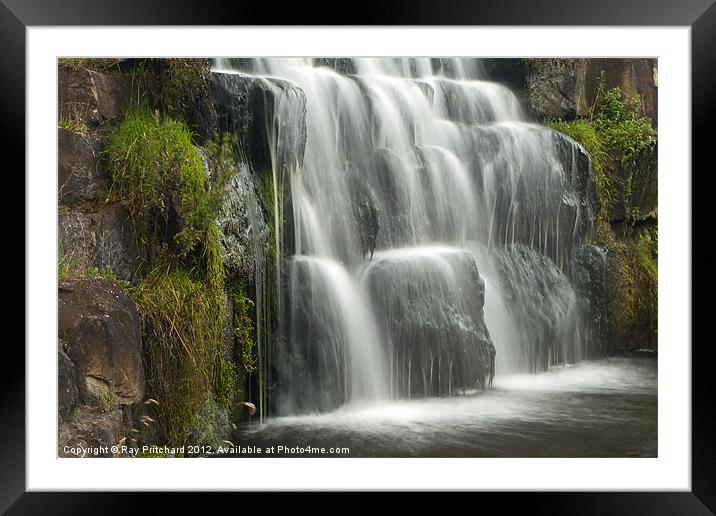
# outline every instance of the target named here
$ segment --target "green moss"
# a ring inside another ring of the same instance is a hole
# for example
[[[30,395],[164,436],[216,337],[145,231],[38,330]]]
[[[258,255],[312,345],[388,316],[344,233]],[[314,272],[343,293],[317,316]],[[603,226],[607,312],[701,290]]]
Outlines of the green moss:
[[[210,86],[211,60],[202,58],[170,59],[147,59],[138,63],[135,67],[140,73],[132,72],[132,97],[146,103],[161,114],[185,121],[192,130],[196,132],[202,142],[212,138],[218,127],[218,117]]]
[[[146,265],[150,267],[168,250],[182,258],[194,250],[216,218],[223,193],[223,184],[208,181],[199,150],[193,142],[191,132],[183,122],[151,113],[146,107],[133,107],[126,115],[123,121],[110,136],[106,150],[113,180],[110,194],[128,210],[133,229],[135,242]]]
[[[528,73],[535,72],[540,70],[544,64],[544,59],[538,58],[519,58],[518,60],[522,65],[526,67]]]
[[[58,122],[58,127],[70,130],[74,132],[85,134],[89,134],[90,130],[88,126],[82,117],[78,114],[75,114],[67,118],[61,118]]]
[[[640,217],[640,207],[650,181],[651,174],[656,172],[655,164],[657,136],[649,118],[640,116],[642,100],[637,96],[627,100],[619,87],[606,89],[606,77],[602,72],[598,81],[595,101],[587,118],[568,122],[558,120],[547,122],[548,126],[569,136],[582,145],[592,158],[592,175],[601,204],[597,217],[597,243],[605,246],[609,252],[608,290],[610,294],[612,330],[614,338],[621,346],[632,347],[657,348],[658,296],[658,230],[656,225],[648,229],[636,228],[630,223]],[[623,208],[626,219],[619,236],[615,234],[610,221],[612,208]]]
[[[241,358],[241,362],[244,369],[247,374],[255,372],[257,365],[257,358],[255,354],[255,345],[254,336],[255,330],[253,320],[251,316],[251,310],[255,305],[253,301],[248,297],[243,287],[239,286],[232,291],[234,315],[234,333]]]
[[[110,196],[127,209],[142,263],[139,280],[127,290],[135,301],[141,318],[149,392],[159,401],[157,417],[158,429],[168,444],[175,446],[185,444],[196,435],[196,415],[202,411],[209,399],[227,412],[236,392],[236,369],[223,353],[226,300],[221,237],[216,221],[226,185],[235,169],[233,138],[226,137],[207,143],[205,163],[187,124],[136,105],[126,113],[124,119],[110,136],[106,150],[112,178]]]
[[[206,281],[181,268],[174,268],[170,265],[161,265],[151,271],[135,285],[130,288],[130,293],[137,305],[141,317],[150,390],[158,401],[158,426],[170,445],[185,444],[192,418],[199,410],[207,392],[213,392],[217,370],[221,363],[222,325],[224,310],[221,294],[214,288],[208,287]]]
[[[552,120],[547,122],[547,126],[570,137],[582,146],[590,156],[592,161],[592,177],[594,181],[602,210],[606,212],[611,209],[615,198],[614,187],[607,172],[609,165],[609,156],[594,124],[587,120],[580,119],[571,121]]]
[[[617,342],[623,343],[628,347],[637,348],[656,349],[657,343],[658,313],[658,267],[656,258],[652,254],[652,243],[649,229],[638,234],[633,240],[613,241],[606,246],[611,256],[608,274],[609,291],[611,292],[611,318],[614,324],[613,332]]]
[[[94,266],[89,266],[85,261],[67,256],[60,247],[58,255],[58,280],[62,281],[76,278],[95,277],[104,277],[112,280],[124,288],[128,286],[128,282],[118,277],[110,267],[102,268]]]

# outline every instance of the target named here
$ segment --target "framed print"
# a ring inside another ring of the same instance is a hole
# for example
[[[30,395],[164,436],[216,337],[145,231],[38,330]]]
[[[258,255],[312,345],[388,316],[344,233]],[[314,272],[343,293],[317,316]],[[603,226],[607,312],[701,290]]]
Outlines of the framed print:
[[[9,149],[25,146],[27,349],[7,378],[8,438],[4,444],[3,505],[11,515],[49,511],[60,505],[69,513],[99,511],[109,503],[122,513],[139,500],[120,492],[87,497],[54,491],[427,490],[450,491],[527,491],[537,511],[702,514],[713,511],[713,405],[708,394],[708,347],[691,345],[692,158],[706,153],[712,107],[715,8],[708,1],[681,6],[540,6],[453,4],[438,12],[421,2],[411,11],[383,8],[352,26],[316,22],[283,10],[277,17],[306,25],[259,26],[263,9],[209,6],[198,11],[189,3],[127,5],[116,24],[115,12],[87,2],[64,6],[3,0],[4,95]],[[539,12],[550,12],[549,26],[536,22]]]

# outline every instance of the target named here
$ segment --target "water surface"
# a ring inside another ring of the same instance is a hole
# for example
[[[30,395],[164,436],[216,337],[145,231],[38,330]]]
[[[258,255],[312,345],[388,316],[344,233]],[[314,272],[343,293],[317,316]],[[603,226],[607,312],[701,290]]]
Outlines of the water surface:
[[[650,358],[614,358],[555,368],[543,374],[497,376],[492,390],[444,398],[435,398],[368,404],[350,404],[330,413],[274,418],[263,424],[242,428],[239,446],[279,447],[347,447],[351,452],[340,454],[298,454],[282,453],[278,456],[403,457],[657,457],[657,361]]]

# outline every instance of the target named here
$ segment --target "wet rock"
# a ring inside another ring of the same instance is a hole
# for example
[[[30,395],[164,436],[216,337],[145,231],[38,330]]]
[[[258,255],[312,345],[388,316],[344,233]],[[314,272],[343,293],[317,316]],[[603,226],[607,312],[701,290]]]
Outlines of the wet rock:
[[[101,269],[109,268],[120,279],[131,280],[137,272],[138,256],[126,210],[118,204],[102,206],[98,212],[61,211],[58,215],[58,239],[61,256],[67,263],[89,268],[94,267]]]
[[[248,280],[253,279],[257,270],[263,270],[268,252],[270,230],[260,202],[255,181],[248,168],[242,164],[238,168],[237,172],[231,179],[227,187],[227,191],[224,197],[218,220],[221,236],[224,265],[228,278]]]
[[[393,369],[394,389],[408,397],[452,394],[461,388],[486,388],[491,384],[494,373],[495,349],[484,321],[485,288],[473,255],[469,252],[447,249],[439,252],[427,247],[377,253],[362,273],[376,312],[383,315],[386,342],[392,342],[388,359]]]
[[[580,307],[580,312],[586,320],[586,327],[589,333],[585,336],[589,339],[588,347],[590,356],[604,356],[610,343],[609,334],[610,330],[609,295],[607,288],[607,257],[606,250],[602,247],[594,245],[584,245],[577,249],[574,253],[570,268],[570,276],[572,285],[578,296]]]
[[[109,123],[120,118],[123,114],[130,95],[130,86],[124,79],[94,71],[76,67],[61,62],[58,66],[58,110],[60,120],[80,120],[90,127],[96,128],[100,126],[104,129],[109,129]]]
[[[259,78],[236,73],[218,73],[212,73],[211,86],[218,113],[220,131],[239,135],[239,151],[241,162],[248,166],[263,197],[263,205],[269,219],[278,224],[282,249],[277,250],[283,257],[294,253],[293,216],[290,176],[301,173],[306,143],[306,98],[304,92],[291,82],[272,78]],[[275,207],[282,217],[281,221],[273,221]],[[274,192],[281,206],[272,207]]]
[[[314,67],[323,66],[331,68],[341,75],[352,75],[358,72],[357,71],[351,58],[316,58],[314,61]]]
[[[364,257],[372,259],[376,246],[377,237],[380,227],[378,201],[375,193],[357,167],[349,163],[346,171],[352,204],[354,217],[360,239],[361,250]]]
[[[618,201],[610,205],[609,217],[612,222],[633,221],[644,221],[648,219],[656,219],[658,215],[658,146],[653,149],[646,149],[636,160],[636,165],[632,171],[631,181],[624,167],[618,167],[611,181],[615,197]],[[625,195],[625,186],[630,183],[630,196]]]
[[[58,327],[59,337],[66,342],[67,355],[76,367],[78,396],[81,403],[105,407],[139,402],[143,399],[145,390],[139,315],[134,303],[114,281],[100,277],[87,277],[59,282]]]
[[[97,201],[102,193],[108,186],[109,176],[107,172],[100,167],[100,144],[98,139],[92,135],[75,132],[64,128],[58,128],[58,178],[59,200],[60,205],[72,206]]]
[[[493,250],[492,254],[499,276],[499,283],[504,297],[503,301],[517,330],[515,336],[521,357],[521,362],[526,363],[530,371],[547,370],[551,365],[576,362],[584,358],[584,350],[580,347],[582,341],[578,338],[579,308],[575,293],[567,277],[553,261],[533,248],[522,244],[517,244],[512,246]]]
[[[218,111],[220,131],[239,134],[246,163],[251,163],[255,172],[260,173],[272,169],[274,165],[289,167],[302,163],[306,137],[306,100],[303,91],[288,81],[277,79],[268,79],[240,74],[212,73],[211,85]]]

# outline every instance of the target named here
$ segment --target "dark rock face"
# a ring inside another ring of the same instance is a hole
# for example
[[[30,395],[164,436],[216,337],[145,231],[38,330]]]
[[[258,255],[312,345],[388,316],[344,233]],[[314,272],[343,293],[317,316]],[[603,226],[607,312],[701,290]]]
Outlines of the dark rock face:
[[[349,163],[346,172],[352,200],[353,214],[356,224],[359,229],[360,243],[363,256],[372,259],[376,246],[377,237],[380,227],[378,203],[375,193],[365,179],[365,175],[361,174],[357,167]]]
[[[60,251],[66,260],[88,267],[109,268],[121,279],[130,280],[134,277],[138,264],[138,255],[133,239],[131,225],[128,220],[126,210],[117,204],[103,206],[99,212],[89,213],[72,211],[58,213],[58,238]]]
[[[355,67],[351,58],[316,58],[314,61],[314,66],[318,67],[323,66],[334,69],[338,73],[342,75],[351,75],[357,72]]]
[[[76,370],[74,365],[70,359],[62,349],[62,344],[58,350],[58,405],[60,415],[64,418],[70,417],[78,401],[78,391],[76,381]]]
[[[240,135],[243,153],[256,172],[272,169],[272,153],[275,160],[288,166],[302,159],[304,153],[306,136],[305,113],[306,100],[303,91],[287,81],[276,79],[266,79],[238,74],[213,73],[211,85],[218,111],[220,130],[234,133]]]
[[[142,347],[139,316],[134,303],[117,284],[107,278],[93,277],[59,282],[59,337],[67,343],[67,356],[76,365],[78,397],[81,403],[96,405],[130,404],[142,401],[144,394],[144,371],[142,361]]]
[[[97,407],[79,406],[69,420],[62,420],[59,429],[58,456],[63,457],[113,457],[121,455],[110,450],[112,446],[118,444],[126,432],[122,411],[118,409],[108,412],[104,412]],[[96,447],[104,447],[97,453],[87,452],[86,449]]]
[[[644,221],[648,219],[657,219],[658,213],[658,146],[653,149],[648,149],[642,152],[636,159],[636,165],[633,170],[631,180],[631,194],[628,200],[625,194],[625,186],[628,182],[628,174],[622,166],[618,167],[612,181],[615,197],[620,201],[612,203],[609,212],[609,217],[612,222],[635,221]]]
[[[586,327],[589,332],[587,336],[590,355],[597,356],[604,356],[607,352],[612,350],[607,348],[613,343],[610,337],[610,318],[608,302],[609,298],[609,293],[607,289],[607,255],[604,248],[593,245],[584,245],[577,249],[574,253],[570,268],[570,276],[571,282],[577,294],[580,305],[580,312],[586,319]]]
[[[269,227],[256,190],[255,182],[248,168],[242,165],[238,167],[237,173],[232,177],[228,185],[228,190],[224,198],[218,221],[221,233],[223,257],[225,270],[229,279],[243,279],[252,278],[257,269],[261,269],[265,266],[262,262],[265,257],[269,243]]]
[[[58,88],[59,119],[78,119],[91,127],[104,126],[109,122],[122,116],[130,96],[130,87],[123,79],[94,71],[76,68],[67,64],[60,63],[58,67]]]
[[[528,77],[527,85],[528,95],[528,105],[532,113],[539,118],[560,118],[566,120],[572,120],[587,113],[589,106],[585,91],[585,83],[587,67],[586,59],[545,59],[539,61],[539,65],[532,68]]]
[[[453,394],[462,388],[485,388],[491,385],[494,374],[495,349],[484,321],[484,282],[480,276],[473,254],[462,251],[418,250],[414,252],[377,253],[364,272],[364,278],[387,339],[391,343],[388,360],[392,369],[393,391],[403,397],[446,395]]]
[[[99,166],[100,148],[98,138],[59,127],[58,132],[58,151],[59,157],[58,174],[59,204],[70,206],[96,201],[102,192],[107,188],[109,179],[108,173]]]
[[[580,342],[576,335],[578,313],[575,294],[569,280],[553,261],[533,248],[522,244],[517,244],[493,252],[505,298],[505,304],[513,315],[512,319],[519,329],[521,353],[531,371],[547,370],[551,365],[578,361],[584,357],[584,350],[577,348],[574,344]]]
[[[304,157],[306,141],[306,98],[303,91],[288,81],[276,79],[267,79],[238,74],[212,73],[211,86],[217,111],[220,131],[240,135],[239,152],[242,162],[249,166],[258,186],[269,185],[278,192],[280,206],[275,207],[283,218],[277,222],[280,227],[283,249],[279,250],[281,255],[288,256],[294,253],[293,210],[289,177],[300,172]],[[273,214],[269,212],[269,218],[273,218]]]

